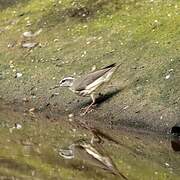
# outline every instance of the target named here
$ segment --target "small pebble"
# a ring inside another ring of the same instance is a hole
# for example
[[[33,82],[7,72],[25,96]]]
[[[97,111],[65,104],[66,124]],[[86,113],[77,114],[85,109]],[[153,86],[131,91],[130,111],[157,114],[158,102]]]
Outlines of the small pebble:
[[[165,79],[169,79],[170,78],[170,74],[169,74],[165,76]]]
[[[168,168],[170,166],[169,163],[166,162],[165,164]]]
[[[26,97],[22,99],[23,101],[24,102],[28,102],[28,99]]]
[[[76,129],[72,129],[73,132],[76,132]]]
[[[96,69],[96,65],[93,65],[91,69],[91,71],[95,71]]]
[[[22,75],[22,73],[16,73],[15,78],[20,78]]]
[[[126,106],[122,109],[126,110],[129,106]]]
[[[26,32],[24,32],[23,35],[25,37],[33,37],[33,33],[30,31]]]
[[[33,42],[35,43],[27,42],[25,43],[23,43],[22,46],[24,48],[31,48],[35,47],[38,43]]]
[[[69,114],[68,117],[71,118],[75,115],[73,114]]]
[[[22,127],[22,125],[17,123],[15,123],[15,128],[17,129],[21,129]]]
[[[35,110],[35,108],[31,108],[30,110],[29,108],[29,112],[34,112]]]

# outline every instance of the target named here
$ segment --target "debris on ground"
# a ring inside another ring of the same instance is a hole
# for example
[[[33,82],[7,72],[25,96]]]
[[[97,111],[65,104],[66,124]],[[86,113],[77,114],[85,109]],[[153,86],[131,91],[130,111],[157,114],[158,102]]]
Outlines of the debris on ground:
[[[18,123],[15,123],[15,128],[17,129],[21,129],[22,127],[22,125]]]
[[[18,123],[15,123],[13,127],[9,128],[9,132],[12,133],[14,129],[21,129],[22,127],[22,125]]]
[[[69,114],[68,117],[68,119],[70,122],[73,121],[74,114]]]
[[[28,112],[33,113],[35,110],[35,108],[32,108],[28,110],[30,111]]]
[[[39,29],[39,30],[33,33],[31,31],[27,31],[23,33],[23,37],[29,38],[34,37],[38,35],[42,32],[42,29]]]
[[[15,78],[19,78],[22,77],[22,73],[17,72],[15,76]]]
[[[123,110],[127,110],[125,109],[129,108],[128,104],[127,106],[123,107]]]
[[[25,42],[20,45],[24,48],[26,48],[30,49],[36,47],[38,44],[39,43],[33,42]]]
[[[97,69],[96,65],[93,65],[91,69],[91,71],[95,71]]]
[[[170,74],[169,74],[165,76],[165,79],[169,79],[170,78]]]

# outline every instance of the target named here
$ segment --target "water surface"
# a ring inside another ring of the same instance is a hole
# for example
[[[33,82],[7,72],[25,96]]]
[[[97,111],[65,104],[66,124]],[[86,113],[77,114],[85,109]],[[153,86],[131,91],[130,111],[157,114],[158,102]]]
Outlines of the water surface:
[[[79,127],[75,125],[76,123],[74,120],[70,121],[64,118],[56,120],[50,119],[46,119],[43,115],[27,112],[23,113],[13,111],[12,108],[4,107],[0,107],[0,179],[83,179],[121,179],[121,178],[96,166],[96,163],[88,160],[80,154],[79,156],[69,160],[61,158],[58,153],[60,148],[67,147],[75,141],[80,139],[84,139],[90,142],[92,135],[92,133],[85,129]],[[153,180],[180,179],[180,154],[172,149],[170,137],[157,135],[152,133],[137,133],[130,129],[124,130],[124,129],[116,131],[104,129],[102,127],[101,131],[107,134],[119,143],[118,144],[107,139],[103,139],[103,143],[99,145],[113,161],[121,173],[123,173],[128,179],[141,180]]]

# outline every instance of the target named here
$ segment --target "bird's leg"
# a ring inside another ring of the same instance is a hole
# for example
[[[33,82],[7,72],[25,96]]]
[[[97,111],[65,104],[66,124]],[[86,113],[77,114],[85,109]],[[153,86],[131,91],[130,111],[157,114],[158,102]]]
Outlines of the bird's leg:
[[[95,141],[97,143],[100,144],[105,142],[98,136],[92,135],[91,139],[90,143],[91,141],[91,144],[94,144]]]
[[[95,138],[93,134],[90,142],[92,143],[90,144],[94,144],[94,138]]]
[[[92,102],[87,108],[86,106],[86,108],[82,115],[85,115],[90,109],[94,104],[95,102],[95,98],[94,94],[89,95],[91,96]]]

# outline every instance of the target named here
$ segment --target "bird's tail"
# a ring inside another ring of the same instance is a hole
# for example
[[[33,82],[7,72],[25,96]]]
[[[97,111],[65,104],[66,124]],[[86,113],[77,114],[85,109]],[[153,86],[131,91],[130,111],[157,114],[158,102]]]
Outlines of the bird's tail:
[[[113,68],[116,70],[120,67],[121,64],[118,64],[118,65],[115,63],[112,64],[107,66],[102,69],[106,69]]]
[[[107,66],[102,69],[106,69],[111,68],[116,66],[116,63],[114,63],[112,64]]]

